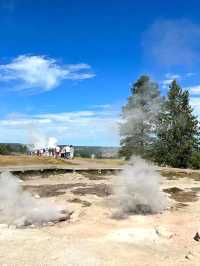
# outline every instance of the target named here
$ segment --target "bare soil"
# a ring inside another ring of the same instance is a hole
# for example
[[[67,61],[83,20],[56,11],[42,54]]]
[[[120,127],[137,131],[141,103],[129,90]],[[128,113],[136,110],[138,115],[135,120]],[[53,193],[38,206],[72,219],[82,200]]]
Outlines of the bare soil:
[[[112,265],[156,266],[183,266],[187,265],[194,266],[199,266],[200,256],[200,242],[195,241],[193,237],[200,227],[200,179],[189,172],[184,171],[183,176],[179,174],[182,170],[172,170],[174,178],[171,178],[172,174],[163,176],[160,187],[169,195],[169,208],[162,213],[151,215],[140,215],[132,214],[121,220],[113,218],[112,180],[118,177],[113,175],[92,175],[72,173],[54,174],[46,176],[38,175],[25,179],[22,183],[24,189],[30,191],[34,196],[48,197],[48,200],[73,211],[71,219],[51,226],[20,229],[0,224],[0,265],[15,266],[58,266],[69,265],[80,266]]]

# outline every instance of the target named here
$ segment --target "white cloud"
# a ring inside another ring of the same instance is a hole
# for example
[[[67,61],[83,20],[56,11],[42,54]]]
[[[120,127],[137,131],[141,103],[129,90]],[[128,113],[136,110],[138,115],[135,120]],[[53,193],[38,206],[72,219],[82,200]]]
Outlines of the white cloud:
[[[150,60],[155,62],[160,65],[169,66],[185,65],[184,66],[193,64],[198,63],[199,59],[200,52],[199,48],[200,42],[200,25],[192,23],[191,21],[182,19],[176,20],[158,20],[144,33],[143,40],[143,46],[145,54],[150,57]]]
[[[188,72],[187,74],[186,72],[186,77],[191,77],[196,75],[196,74],[192,72]]]
[[[178,74],[174,74],[168,73],[164,76],[167,76],[165,77],[173,80],[176,79],[180,79],[181,77],[182,76]]]
[[[54,59],[43,56],[25,55],[20,55],[9,63],[0,65],[0,81],[5,82],[14,82],[16,88],[19,90],[36,89],[40,91],[49,91],[53,89],[59,85],[61,81],[66,79],[71,80],[79,80],[88,79],[94,77],[94,73],[90,72],[91,67],[87,64],[61,65]]]
[[[194,85],[196,86],[191,86],[184,89],[187,89],[189,91],[190,95],[200,95],[200,85]]]
[[[96,105],[95,105],[90,106],[97,109],[101,108],[99,109],[108,109],[113,107],[109,104],[98,104]]]
[[[0,142],[28,142],[28,128],[36,128],[42,133],[48,136],[55,137],[59,140],[59,143],[70,143],[86,145],[105,145],[110,146],[119,144],[118,128],[119,116],[119,111],[109,108],[108,109],[104,108],[96,110],[94,109],[74,112],[54,113],[49,113],[30,115],[20,115],[12,114],[5,118],[0,120],[0,126],[1,136]]]
[[[200,121],[200,99],[197,97],[190,97],[190,103],[194,111],[194,113],[198,118]]]
[[[176,80],[181,79],[181,76],[177,74],[175,74],[167,73],[166,75],[165,73],[165,78],[161,83],[162,87],[164,88],[168,88],[170,84],[171,84],[173,80]]]

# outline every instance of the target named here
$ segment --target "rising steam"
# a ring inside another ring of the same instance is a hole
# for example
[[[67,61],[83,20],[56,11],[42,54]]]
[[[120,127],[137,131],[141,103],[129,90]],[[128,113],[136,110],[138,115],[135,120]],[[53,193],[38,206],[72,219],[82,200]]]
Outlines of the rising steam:
[[[123,170],[115,180],[114,187],[114,191],[116,203],[119,211],[114,215],[121,217],[129,213],[155,213],[163,211],[167,206],[167,199],[164,193],[160,191],[160,174],[154,169],[153,165],[149,164],[144,160],[138,157],[133,157],[126,166],[125,166]]]
[[[34,150],[40,149],[47,148],[55,148],[57,145],[58,140],[54,137],[49,137],[44,134],[32,126],[28,129],[28,133],[29,143],[32,145],[29,147],[31,150],[31,146]]]
[[[3,172],[0,176],[0,223],[12,224],[17,226],[28,225],[32,224],[39,225],[46,223],[50,221],[56,221],[62,218],[63,214],[62,214],[60,209],[51,203],[44,199],[37,199],[32,196],[29,192],[23,191],[20,181],[17,177],[8,172]]]

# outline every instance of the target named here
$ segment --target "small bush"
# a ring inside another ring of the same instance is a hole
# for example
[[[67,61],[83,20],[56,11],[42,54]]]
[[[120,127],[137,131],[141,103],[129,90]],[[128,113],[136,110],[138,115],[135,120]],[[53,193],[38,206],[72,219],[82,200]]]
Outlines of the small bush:
[[[197,151],[193,152],[193,153],[190,160],[190,164],[189,166],[194,169],[200,169],[200,151]]]

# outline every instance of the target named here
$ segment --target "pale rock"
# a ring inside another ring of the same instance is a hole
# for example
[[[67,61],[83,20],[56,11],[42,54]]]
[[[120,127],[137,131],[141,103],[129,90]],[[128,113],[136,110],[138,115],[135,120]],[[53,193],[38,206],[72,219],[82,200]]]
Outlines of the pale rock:
[[[48,222],[47,225],[50,226],[54,226],[56,224],[52,222]]]
[[[186,259],[191,260],[192,260],[194,255],[190,250],[187,255],[185,257]]]
[[[80,220],[80,217],[84,215],[86,213],[82,210],[78,210],[74,212],[73,213],[70,218],[71,222],[76,222]]]
[[[58,258],[58,256],[52,256],[51,259],[53,260],[57,260]]]
[[[36,225],[32,224],[28,227],[35,229],[33,228],[36,228]]]
[[[161,238],[171,239],[173,237],[173,233],[168,231],[166,228],[162,227],[156,227],[155,230],[158,236],[163,237]]]

